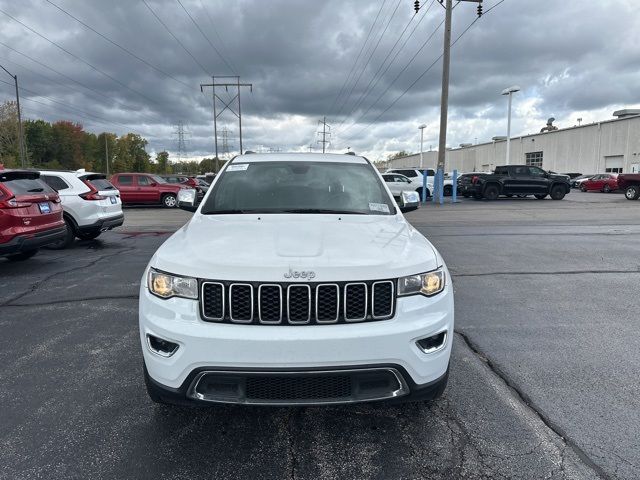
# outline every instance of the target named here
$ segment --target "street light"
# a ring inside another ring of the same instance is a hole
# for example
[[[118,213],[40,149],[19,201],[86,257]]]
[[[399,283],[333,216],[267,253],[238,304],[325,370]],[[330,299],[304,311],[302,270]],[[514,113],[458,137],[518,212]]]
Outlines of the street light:
[[[418,127],[419,128],[421,132],[420,151],[420,167],[422,170],[423,166],[423,147],[424,129],[426,128],[426,124],[423,124]]]
[[[512,98],[512,94],[521,90],[520,86],[512,86],[505,89],[500,94],[508,96],[508,117],[507,134],[506,157],[506,165],[509,165],[510,161],[510,140],[511,132],[510,134],[511,126],[511,114]]]
[[[10,73],[4,66],[0,65],[0,69],[1,68],[10,76],[14,79],[16,95],[17,111],[18,115],[19,137],[19,148],[20,152],[21,164],[22,168],[25,168],[25,151],[24,144],[23,131],[21,119],[21,115],[19,99],[19,92],[18,85],[17,76]]]

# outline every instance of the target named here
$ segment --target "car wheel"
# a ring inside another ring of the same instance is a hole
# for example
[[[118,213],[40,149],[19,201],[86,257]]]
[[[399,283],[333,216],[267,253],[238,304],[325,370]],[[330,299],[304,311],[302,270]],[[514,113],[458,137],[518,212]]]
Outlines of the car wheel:
[[[611,191],[611,189],[609,185],[607,184],[605,184],[603,188],[603,192],[606,193],[610,193]]]
[[[77,238],[81,240],[92,240],[96,238],[101,235],[102,232],[99,230],[95,230],[95,231],[79,233],[76,234]]]
[[[420,200],[421,202],[422,200],[422,193],[423,189],[421,188],[419,188],[415,191],[419,194]],[[426,198],[429,198],[430,196],[430,192],[428,188],[427,187],[425,194],[426,192]]]
[[[23,261],[28,259],[34,256],[38,251],[38,249],[33,249],[16,254],[10,255],[6,257],[9,261]]]
[[[581,185],[580,188],[581,191],[583,192],[587,192],[587,189],[585,185]]]
[[[471,195],[468,193],[463,193],[463,197],[465,198],[469,198]]]
[[[560,185],[555,185],[557,186],[553,186],[551,190],[550,195],[553,200],[562,200],[564,197],[566,193],[564,188]]]
[[[483,197],[488,200],[496,200],[499,196],[499,190],[497,186],[495,185],[490,185],[485,188],[484,192]]]
[[[55,250],[60,250],[65,249],[71,245],[75,239],[75,235],[74,228],[71,222],[68,218],[64,218],[66,230],[65,232],[65,236],[60,240],[55,243],[47,245],[47,248]]]
[[[475,200],[479,200],[483,199],[483,195],[480,193],[473,193],[473,197]]]
[[[536,199],[542,200],[546,198],[547,194],[536,194],[534,195]]]
[[[625,197],[629,200],[637,200],[640,196],[640,186],[633,185],[628,187],[625,192]]]
[[[164,207],[167,208],[172,208],[176,207],[177,203],[175,194],[167,194],[163,196],[162,201]]]
[[[452,186],[450,185],[445,185],[443,189],[443,192],[444,196],[452,196]]]

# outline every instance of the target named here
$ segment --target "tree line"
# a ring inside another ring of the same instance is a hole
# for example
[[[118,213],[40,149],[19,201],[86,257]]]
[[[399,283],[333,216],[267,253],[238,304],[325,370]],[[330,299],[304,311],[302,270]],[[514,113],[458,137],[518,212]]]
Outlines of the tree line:
[[[146,150],[148,141],[139,134],[129,133],[119,136],[115,133],[105,132],[98,134],[85,131],[82,124],[64,120],[51,123],[39,119],[22,121],[26,153],[26,163],[29,168],[75,170],[83,168],[89,171],[106,173],[108,157],[108,173],[129,172],[144,172],[164,174],[178,173],[195,175],[218,171],[225,162],[214,158],[206,158],[201,161],[192,161],[172,162],[167,151],[158,152],[153,160]],[[16,102],[6,102],[0,106],[0,163],[7,168],[21,167],[19,143],[19,133]]]

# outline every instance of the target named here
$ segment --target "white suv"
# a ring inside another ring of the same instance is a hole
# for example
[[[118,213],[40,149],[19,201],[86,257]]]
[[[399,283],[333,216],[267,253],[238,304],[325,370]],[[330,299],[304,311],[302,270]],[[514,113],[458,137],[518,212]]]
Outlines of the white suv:
[[[64,220],[67,228],[67,235],[59,242],[49,247],[60,249],[68,247],[76,237],[82,240],[95,239],[104,231],[123,225],[124,217],[119,192],[106,178],[104,174],[86,172],[82,169],[77,171],[40,171],[41,179],[58,192],[62,203]]]
[[[178,205],[196,214],[156,251],[145,271],[140,288],[139,321],[146,387],[152,400],[162,403],[230,403],[272,405],[329,404],[385,400],[429,400],[441,395],[447,383],[454,324],[453,285],[444,261],[432,244],[407,222],[378,172],[365,157],[333,154],[247,154],[233,158],[216,178],[201,204],[196,208],[194,190],[180,191]],[[415,207],[418,201],[416,192],[404,192],[402,206]]]
[[[398,168],[396,169],[389,169],[384,173],[395,173],[403,175],[409,178],[413,181],[417,181],[422,182],[422,176],[426,173],[428,177],[428,181],[432,186],[435,174],[435,170],[431,169],[405,168]],[[453,187],[453,181],[445,172],[445,177],[443,180],[443,192],[444,196],[448,196],[452,195]]]

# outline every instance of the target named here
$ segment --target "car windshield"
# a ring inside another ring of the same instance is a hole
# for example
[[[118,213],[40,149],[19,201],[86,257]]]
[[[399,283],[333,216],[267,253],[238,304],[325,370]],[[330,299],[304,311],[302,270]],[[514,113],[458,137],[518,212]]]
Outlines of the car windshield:
[[[151,178],[157,183],[161,184],[170,183],[163,178],[159,176],[155,175],[150,175]]]
[[[374,169],[368,164],[328,162],[273,161],[275,162],[237,163],[229,165],[215,185],[200,212],[204,214],[247,213],[322,213],[380,215],[391,215],[396,213],[394,205]]]

